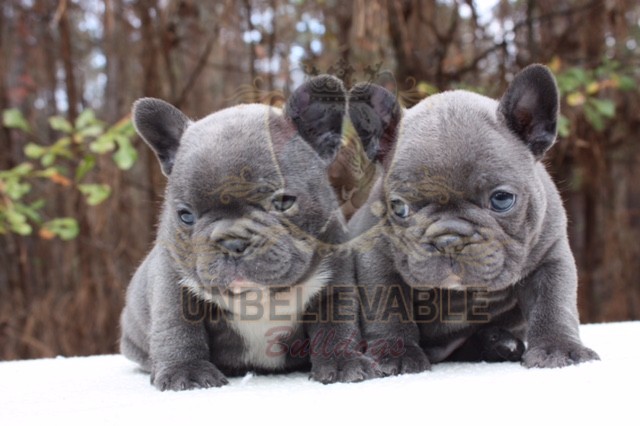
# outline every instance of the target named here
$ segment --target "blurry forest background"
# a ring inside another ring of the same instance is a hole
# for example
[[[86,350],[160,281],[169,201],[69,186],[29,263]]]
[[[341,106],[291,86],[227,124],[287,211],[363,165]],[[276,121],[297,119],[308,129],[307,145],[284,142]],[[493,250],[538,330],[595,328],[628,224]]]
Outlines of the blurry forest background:
[[[402,102],[408,107],[433,92],[462,87],[498,98],[516,71],[535,61],[551,66],[563,91],[559,141],[546,161],[562,192],[570,218],[570,235],[580,272],[579,307],[583,323],[640,319],[640,59],[640,2],[620,0],[327,0],[321,1],[287,0],[2,0],[0,6],[0,218],[0,359],[10,359],[105,353],[117,351],[118,319],[129,278],[152,244],[165,182],[154,156],[133,133],[128,117],[132,101],[145,95],[166,99],[196,119],[222,107],[250,101],[278,103],[311,72],[331,72],[344,79],[347,87],[385,70],[392,72]]]

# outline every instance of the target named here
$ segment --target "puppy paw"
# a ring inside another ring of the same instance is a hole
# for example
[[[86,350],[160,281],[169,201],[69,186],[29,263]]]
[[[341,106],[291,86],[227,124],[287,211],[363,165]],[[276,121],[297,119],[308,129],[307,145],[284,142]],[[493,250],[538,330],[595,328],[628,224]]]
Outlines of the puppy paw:
[[[207,361],[199,360],[176,364],[161,364],[155,368],[151,376],[151,383],[157,387],[160,391],[171,390],[175,391],[202,388],[219,387],[229,383],[225,376],[211,363]]]
[[[360,382],[371,378],[382,377],[381,373],[377,368],[377,364],[371,359],[364,355],[358,355],[353,357],[328,360],[325,362],[313,362],[309,379],[317,381],[324,384],[339,382],[346,383]]]
[[[423,372],[431,369],[431,364],[428,358],[422,349],[417,346],[406,346],[403,354],[399,355],[389,354],[377,359],[378,368],[384,376],[390,376],[400,374],[409,374]]]
[[[522,364],[528,368],[557,368],[600,359],[596,352],[579,344],[571,343],[555,344],[541,345],[529,348],[523,355]]]

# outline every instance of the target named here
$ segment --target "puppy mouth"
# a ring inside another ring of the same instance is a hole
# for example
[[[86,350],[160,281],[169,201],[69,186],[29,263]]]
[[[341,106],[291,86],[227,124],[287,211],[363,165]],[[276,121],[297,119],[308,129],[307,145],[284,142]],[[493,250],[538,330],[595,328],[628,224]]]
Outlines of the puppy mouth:
[[[462,281],[462,277],[456,274],[452,273],[445,278],[440,285],[440,287],[445,289],[452,290],[456,290],[465,289]]]
[[[220,291],[223,295],[232,297],[239,296],[245,293],[253,291],[253,292],[264,291],[265,287],[263,285],[241,278],[236,278],[225,288]]]

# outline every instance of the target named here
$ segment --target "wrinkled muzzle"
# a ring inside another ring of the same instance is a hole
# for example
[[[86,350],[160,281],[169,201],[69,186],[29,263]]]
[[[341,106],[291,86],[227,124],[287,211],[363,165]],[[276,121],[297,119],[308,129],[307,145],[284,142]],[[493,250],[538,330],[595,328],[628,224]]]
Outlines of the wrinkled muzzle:
[[[196,270],[201,285],[208,287],[217,287],[219,290],[239,294],[262,285],[277,286],[285,286],[295,283],[308,267],[314,252],[307,241],[294,238],[281,223],[272,223],[246,218],[228,219],[218,221],[209,228],[205,240],[196,245]]]

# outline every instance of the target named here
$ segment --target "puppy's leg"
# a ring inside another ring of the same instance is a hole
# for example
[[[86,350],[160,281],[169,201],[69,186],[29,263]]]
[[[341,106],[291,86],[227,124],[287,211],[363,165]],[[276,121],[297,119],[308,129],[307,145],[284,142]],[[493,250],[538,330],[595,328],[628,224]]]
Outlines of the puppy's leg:
[[[312,369],[309,378],[326,384],[336,382],[357,382],[381,376],[374,360],[364,354],[366,345],[361,336],[358,317],[359,309],[355,285],[343,285],[341,286],[329,286],[321,296],[312,310],[319,320],[307,323],[307,331],[311,344],[310,357]]]
[[[385,268],[383,262],[377,263],[369,259],[362,264],[373,265],[383,265],[382,268],[372,267],[358,268],[358,280],[361,309],[361,321],[364,337],[367,343],[367,354],[376,360],[378,367],[384,375],[392,375],[423,372],[430,369],[431,365],[426,355],[419,345],[420,337],[419,328],[414,321],[412,309],[413,304],[411,289],[405,285],[399,276]]]
[[[160,279],[164,282],[153,282],[157,287],[154,292],[151,304],[151,332],[150,339],[151,381],[159,390],[182,390],[196,388],[218,387],[228,383],[227,379],[209,360],[210,354],[204,322],[200,321],[194,322],[189,320],[187,316],[183,315],[183,295],[187,293],[182,291],[177,281],[169,282],[170,277],[174,274],[163,274]]]
[[[374,360],[365,355],[366,343],[362,337],[360,329],[359,314],[360,309],[357,289],[355,283],[355,264],[351,251],[335,250],[325,261],[331,264],[332,276],[331,283],[324,288],[308,311],[316,320],[306,322],[306,331],[311,343],[310,357],[311,365],[310,379],[323,383],[344,382],[357,382],[381,376]]]
[[[523,356],[523,365],[530,367],[554,368],[600,359],[596,353],[582,344],[579,335],[579,324],[577,308],[577,273],[567,241],[559,239],[543,264],[522,282],[517,285],[517,293],[520,306],[528,324],[527,337],[528,347]]]

